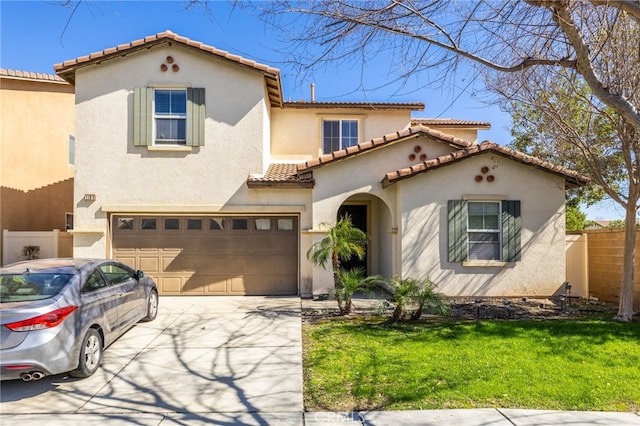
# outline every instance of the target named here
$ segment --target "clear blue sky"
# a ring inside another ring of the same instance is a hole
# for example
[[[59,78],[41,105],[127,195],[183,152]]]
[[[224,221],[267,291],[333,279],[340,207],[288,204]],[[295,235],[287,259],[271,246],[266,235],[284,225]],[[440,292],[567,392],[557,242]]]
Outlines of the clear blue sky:
[[[167,30],[204,43],[280,69],[285,100],[309,99],[310,83],[316,83],[316,100],[328,101],[425,102],[426,110],[414,116],[452,118],[487,121],[492,122],[492,130],[479,132],[480,140],[489,139],[502,145],[510,142],[510,117],[496,107],[483,103],[480,91],[461,76],[445,88],[424,88],[428,75],[414,79],[401,88],[397,85],[385,85],[386,81],[393,80],[393,71],[384,66],[384,56],[376,59],[377,66],[363,70],[359,67],[330,66],[318,68],[305,81],[297,77],[296,71],[286,60],[288,45],[283,34],[271,29],[247,11],[222,1],[209,1],[209,13],[201,7],[186,8],[187,1],[87,1],[80,5],[72,16],[72,8],[60,6],[61,1],[12,1],[0,0],[0,67],[4,68],[54,74],[52,65]],[[589,210],[589,219],[616,219],[622,214],[611,202],[600,208]]]

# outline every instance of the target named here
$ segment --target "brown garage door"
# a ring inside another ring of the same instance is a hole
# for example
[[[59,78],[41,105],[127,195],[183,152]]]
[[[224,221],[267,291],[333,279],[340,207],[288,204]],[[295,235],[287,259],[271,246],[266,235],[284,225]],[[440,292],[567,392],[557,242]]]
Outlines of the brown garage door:
[[[135,216],[119,215],[112,217],[112,237],[114,258],[142,270],[156,280],[161,294],[170,295],[297,295],[298,257],[298,217],[242,216]]]

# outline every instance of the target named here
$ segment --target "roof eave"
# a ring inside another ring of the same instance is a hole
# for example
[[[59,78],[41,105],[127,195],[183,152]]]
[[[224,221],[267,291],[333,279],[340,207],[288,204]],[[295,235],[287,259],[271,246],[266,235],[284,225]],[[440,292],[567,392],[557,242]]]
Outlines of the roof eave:
[[[75,85],[75,74],[78,69],[123,57],[142,50],[147,50],[159,45],[177,43],[186,48],[202,53],[209,53],[219,59],[264,74],[266,89],[271,106],[282,107],[283,103],[282,88],[279,70],[240,57],[204,44],[177,35],[171,32],[164,32],[125,44],[110,48],[68,61],[54,65],[55,73],[69,83]]]
[[[356,109],[379,110],[399,110],[422,111],[425,107],[425,103],[381,103],[337,102],[283,102],[283,108],[292,109]]]
[[[432,171],[484,153],[490,152],[534,168],[562,177],[565,181],[566,189],[571,189],[580,187],[588,184],[591,180],[587,177],[575,172],[568,170],[558,170],[558,167],[553,165],[536,164],[530,161],[526,161],[523,157],[529,158],[530,156],[519,152],[510,150],[506,153],[507,148],[500,149],[498,145],[485,141],[483,144],[454,152],[450,154],[420,163],[405,169],[389,173],[380,181],[383,189],[399,181],[410,178],[417,175]],[[397,176],[390,176],[395,173]]]
[[[252,189],[261,188],[270,188],[293,189],[305,189],[314,188],[315,184],[315,180],[311,181],[300,182],[274,181],[247,181],[247,187]]]

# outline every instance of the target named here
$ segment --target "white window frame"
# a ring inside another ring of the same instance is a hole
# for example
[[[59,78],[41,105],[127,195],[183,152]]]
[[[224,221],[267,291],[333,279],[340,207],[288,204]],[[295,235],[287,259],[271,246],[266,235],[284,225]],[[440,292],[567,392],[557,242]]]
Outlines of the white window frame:
[[[69,135],[68,138],[68,160],[69,166],[75,166],[75,138],[73,135]]]
[[[187,88],[167,87],[155,87],[153,90],[153,142],[154,146],[186,146],[187,97]],[[185,101],[184,110],[184,114],[178,114],[158,115],[156,112],[156,91],[183,92]],[[157,119],[182,120],[184,123],[184,138],[174,139],[166,139],[158,140],[157,133]]]
[[[502,206],[500,201],[492,200],[469,200],[467,203],[467,250],[470,261],[495,261],[500,262],[502,259],[502,225],[501,221],[502,213]],[[497,228],[487,229],[479,229],[471,227],[471,219],[470,208],[472,204],[497,204]],[[497,242],[486,243],[492,245],[497,244],[497,258],[487,259],[472,259],[471,256],[472,252],[471,246],[475,244],[483,244],[483,241],[472,241],[472,234],[477,233],[497,234],[498,236]]]
[[[357,145],[361,140],[361,131],[362,133],[361,124],[361,119],[354,117],[323,117],[321,123],[321,151],[325,154],[336,151],[336,150],[330,151],[325,151],[325,122],[338,122],[338,133],[339,145],[338,150],[346,149],[348,147]],[[347,122],[347,121],[356,123],[356,127],[357,131],[356,140],[354,145],[349,145],[345,146],[345,137],[343,134],[343,122]]]

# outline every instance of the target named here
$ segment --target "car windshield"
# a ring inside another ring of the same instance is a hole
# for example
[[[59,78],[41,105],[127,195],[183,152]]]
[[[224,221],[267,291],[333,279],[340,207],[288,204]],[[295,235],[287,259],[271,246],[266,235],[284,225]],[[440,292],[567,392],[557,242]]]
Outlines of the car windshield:
[[[50,298],[58,294],[64,286],[68,283],[72,276],[71,274],[39,273],[32,273],[27,270],[24,274],[4,274],[0,275],[0,303],[24,301],[35,301]]]

